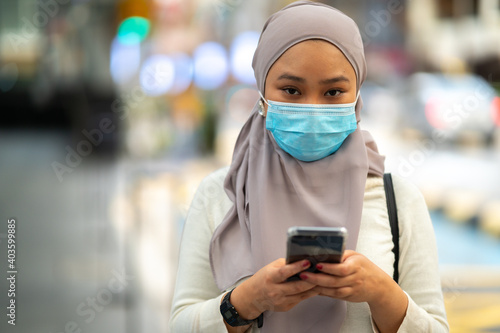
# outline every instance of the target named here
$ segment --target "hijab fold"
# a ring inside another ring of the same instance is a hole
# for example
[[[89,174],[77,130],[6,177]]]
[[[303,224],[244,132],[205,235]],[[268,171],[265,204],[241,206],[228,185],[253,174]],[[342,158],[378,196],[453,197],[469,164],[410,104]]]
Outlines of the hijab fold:
[[[355,250],[360,225],[366,179],[368,175],[382,176],[384,169],[384,158],[378,154],[377,146],[369,133],[360,129],[359,125],[362,100],[360,95],[356,108],[358,127],[344,142],[336,153],[315,162],[305,162],[298,160],[281,150],[265,127],[265,118],[258,113],[259,103],[256,104],[249,118],[241,130],[235,146],[232,162],[224,183],[224,188],[233,205],[222,222],[215,230],[210,245],[210,260],[215,282],[221,291],[226,290],[243,278],[252,275],[264,266],[275,260],[286,256],[286,232],[290,226],[328,226],[347,227],[349,235],[346,248]],[[308,39],[321,39],[329,42],[341,50],[355,70],[358,92],[366,76],[366,67],[361,37],[354,21],[338,10],[323,4],[305,1],[300,1],[291,4],[270,17],[264,26],[254,58],[253,63],[258,89],[264,94],[265,79],[273,63],[291,46]],[[262,332],[338,332],[346,315],[346,302],[322,296],[317,296],[300,303],[288,312],[266,311]]]

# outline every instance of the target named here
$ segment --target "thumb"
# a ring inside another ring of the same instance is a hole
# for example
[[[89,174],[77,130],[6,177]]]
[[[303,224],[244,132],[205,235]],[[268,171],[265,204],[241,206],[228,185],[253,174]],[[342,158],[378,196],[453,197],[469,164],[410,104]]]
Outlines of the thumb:
[[[358,253],[352,250],[345,250],[343,255],[341,263],[342,262],[344,262],[350,257],[358,254]]]

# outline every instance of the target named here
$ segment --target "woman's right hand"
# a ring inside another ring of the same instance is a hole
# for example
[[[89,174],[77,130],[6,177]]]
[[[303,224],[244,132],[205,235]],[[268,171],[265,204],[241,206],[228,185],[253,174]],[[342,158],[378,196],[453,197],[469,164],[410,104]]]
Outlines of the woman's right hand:
[[[313,288],[317,285],[304,281],[285,281],[290,277],[306,269],[310,266],[310,262],[307,260],[300,261],[287,265],[284,258],[280,258],[263,267],[251,277],[235,288],[231,296],[231,302],[242,318],[253,319],[259,316],[263,312],[267,310],[278,312],[286,312],[302,301],[320,293]]]

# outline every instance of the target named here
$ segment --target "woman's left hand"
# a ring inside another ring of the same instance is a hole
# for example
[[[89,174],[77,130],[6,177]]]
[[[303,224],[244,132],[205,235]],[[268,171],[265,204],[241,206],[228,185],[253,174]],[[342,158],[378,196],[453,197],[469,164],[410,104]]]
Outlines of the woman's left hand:
[[[346,250],[344,254],[343,260],[341,264],[321,263],[316,266],[321,273],[314,273],[304,272],[300,274],[301,279],[313,284],[317,285],[316,289],[321,295],[353,302],[366,302],[370,303],[380,298],[380,296],[387,292],[386,288],[391,286],[392,278],[376,265],[363,255],[351,250]]]
[[[406,295],[396,282],[389,275],[363,255],[353,251],[345,251],[342,263],[337,264],[323,263],[318,264],[317,267],[321,273],[316,273],[304,272],[300,274],[301,279],[316,285],[314,289],[321,295],[352,302],[367,302],[370,308],[372,318],[380,332],[397,332],[404,319],[408,305],[408,299]]]

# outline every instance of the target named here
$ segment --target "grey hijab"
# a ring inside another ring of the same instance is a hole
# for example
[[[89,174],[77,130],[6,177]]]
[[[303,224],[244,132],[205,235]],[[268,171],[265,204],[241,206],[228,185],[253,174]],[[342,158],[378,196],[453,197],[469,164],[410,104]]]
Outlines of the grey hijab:
[[[366,179],[368,175],[382,176],[384,169],[384,158],[378,154],[376,144],[368,133],[358,129],[349,136],[337,152],[323,159],[313,162],[302,162],[281,150],[265,127],[265,118],[258,114],[259,107],[257,103],[242,129],[236,143],[230,168],[224,183],[225,191],[234,205],[214,232],[210,247],[210,261],[216,284],[222,292],[241,279],[251,275],[267,264],[286,255],[286,231],[291,226],[332,226],[347,227],[349,234],[346,248],[355,250],[360,225]],[[320,39],[330,42],[341,50],[355,70],[358,91],[366,76],[366,67],[362,41],[357,25],[345,14],[327,5],[305,1],[300,1],[291,4],[270,17],[264,27],[252,62],[259,90],[264,94],[266,76],[273,63],[291,46],[308,39]],[[346,302],[322,296],[316,296],[300,303],[288,312],[265,311],[262,332],[339,332],[346,313]],[[356,116],[359,123],[362,101],[360,96],[356,106]]]

